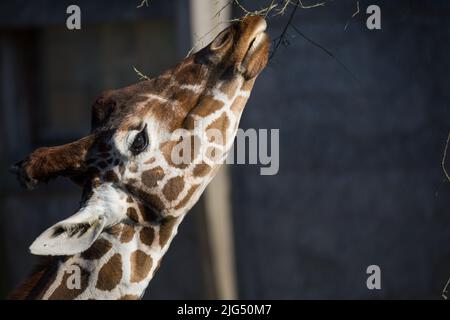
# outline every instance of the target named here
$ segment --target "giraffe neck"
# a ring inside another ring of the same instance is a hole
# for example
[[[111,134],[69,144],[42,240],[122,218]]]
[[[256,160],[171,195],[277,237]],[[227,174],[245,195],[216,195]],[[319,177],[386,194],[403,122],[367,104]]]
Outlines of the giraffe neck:
[[[104,231],[89,249],[82,253],[62,258],[56,257],[46,260],[14,294],[10,298],[54,300],[79,299],[137,299],[141,298],[154,275],[159,267],[161,261],[177,231],[178,227],[186,214],[174,218],[170,217],[156,223],[144,225],[132,222],[122,222]],[[142,214],[137,209],[135,214]]]
[[[177,231],[179,225],[188,211],[196,201],[219,167],[217,166],[205,175],[201,171],[197,176],[193,175],[194,183],[184,194],[178,190],[178,201],[173,204],[176,210],[172,210],[175,215],[166,217],[162,220],[154,216],[154,211],[143,206],[141,200],[130,193],[121,192],[112,209],[125,208],[127,219],[104,231],[86,252],[62,258],[55,258],[48,261],[31,276],[19,290],[12,294],[11,298],[47,299],[139,299],[143,294],[158,268],[161,261]],[[241,110],[245,103],[255,80],[250,80],[243,84],[238,79],[237,83],[226,84],[230,86],[235,85],[235,89],[230,91],[221,84],[212,90],[210,99],[222,102],[221,107],[209,111],[203,119],[212,127],[226,127],[230,121],[229,137],[234,137],[238,127]],[[226,139],[223,156],[225,156],[234,139]],[[164,165],[155,161],[150,164],[155,170]],[[79,273],[80,277],[79,286],[75,287],[75,272]],[[165,205],[170,208],[170,202]],[[108,217],[108,212],[103,214]],[[167,182],[162,181],[163,186]],[[111,216],[118,214],[114,212]]]

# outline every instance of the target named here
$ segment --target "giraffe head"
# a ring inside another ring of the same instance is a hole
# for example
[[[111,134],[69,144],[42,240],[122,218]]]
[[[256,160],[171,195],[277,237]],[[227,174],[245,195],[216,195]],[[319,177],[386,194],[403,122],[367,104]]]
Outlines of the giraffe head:
[[[87,249],[105,228],[130,218],[138,224],[140,220],[127,214],[127,202],[137,201],[150,212],[153,219],[181,216],[193,206],[225,158],[233,142],[244,106],[249,96],[256,77],[267,64],[269,40],[265,32],[266,21],[259,17],[248,17],[224,30],[207,46],[156,78],[116,90],[108,91],[99,97],[92,107],[92,131],[90,135],[72,143],[60,146],[37,149],[15,167],[19,180],[29,187],[57,176],[66,176],[83,186],[83,198],[80,210],[76,214],[46,230],[33,244],[30,249],[34,254],[51,255],[65,255],[78,253]]]

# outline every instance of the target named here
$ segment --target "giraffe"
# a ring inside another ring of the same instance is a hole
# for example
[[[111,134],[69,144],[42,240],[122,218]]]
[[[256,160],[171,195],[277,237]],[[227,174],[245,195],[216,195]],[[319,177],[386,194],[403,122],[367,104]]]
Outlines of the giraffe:
[[[80,207],[76,213],[45,230],[30,246],[31,253],[42,256],[43,261],[9,298],[18,299],[141,299],[186,214],[196,202],[225,159],[235,137],[243,110],[257,77],[267,64],[270,43],[267,33],[265,19],[251,15],[227,27],[207,46],[186,58],[173,68],[153,79],[139,82],[128,87],[104,92],[92,106],[92,129],[89,135],[71,143],[59,146],[39,148],[13,167],[21,184],[30,189],[59,176],[68,178],[81,186],[83,191]],[[74,287],[67,286],[75,267],[79,272],[79,285]]]

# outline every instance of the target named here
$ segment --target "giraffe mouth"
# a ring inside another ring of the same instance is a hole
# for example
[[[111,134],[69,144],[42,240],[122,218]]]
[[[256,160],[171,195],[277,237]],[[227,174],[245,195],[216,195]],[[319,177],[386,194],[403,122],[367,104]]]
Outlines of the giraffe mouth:
[[[256,26],[254,27],[253,34],[250,38],[251,39],[248,46],[247,51],[244,57],[243,61],[244,61],[250,58],[260,47],[264,45],[264,43],[268,41],[268,36],[265,32],[267,25],[266,21],[264,19],[260,19],[262,20],[259,20]]]
[[[253,36],[251,37],[252,41],[251,39],[247,52],[247,55],[252,53],[254,51],[261,45],[264,43],[264,40],[267,40],[268,36],[265,32],[267,25],[266,21],[263,19],[259,21],[253,32]]]
[[[262,45],[263,45],[264,41],[267,40],[268,36],[265,32],[260,32],[254,37],[250,43],[249,47],[247,51],[246,56],[244,59],[249,55],[250,55]]]
[[[238,67],[238,70],[242,73],[248,78],[252,78],[258,74],[265,66],[268,60],[268,54],[270,43],[268,34],[265,31],[267,27],[267,23],[264,19],[260,19],[254,29],[251,35],[247,50],[243,58],[241,63]]]

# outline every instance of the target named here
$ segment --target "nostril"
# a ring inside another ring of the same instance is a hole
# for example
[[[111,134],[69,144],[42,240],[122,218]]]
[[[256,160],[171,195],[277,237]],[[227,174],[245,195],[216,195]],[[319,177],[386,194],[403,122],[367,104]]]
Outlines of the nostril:
[[[210,48],[212,51],[216,51],[222,49],[232,38],[232,32],[228,29],[226,30],[225,30],[216,37],[212,43],[210,47]]]

